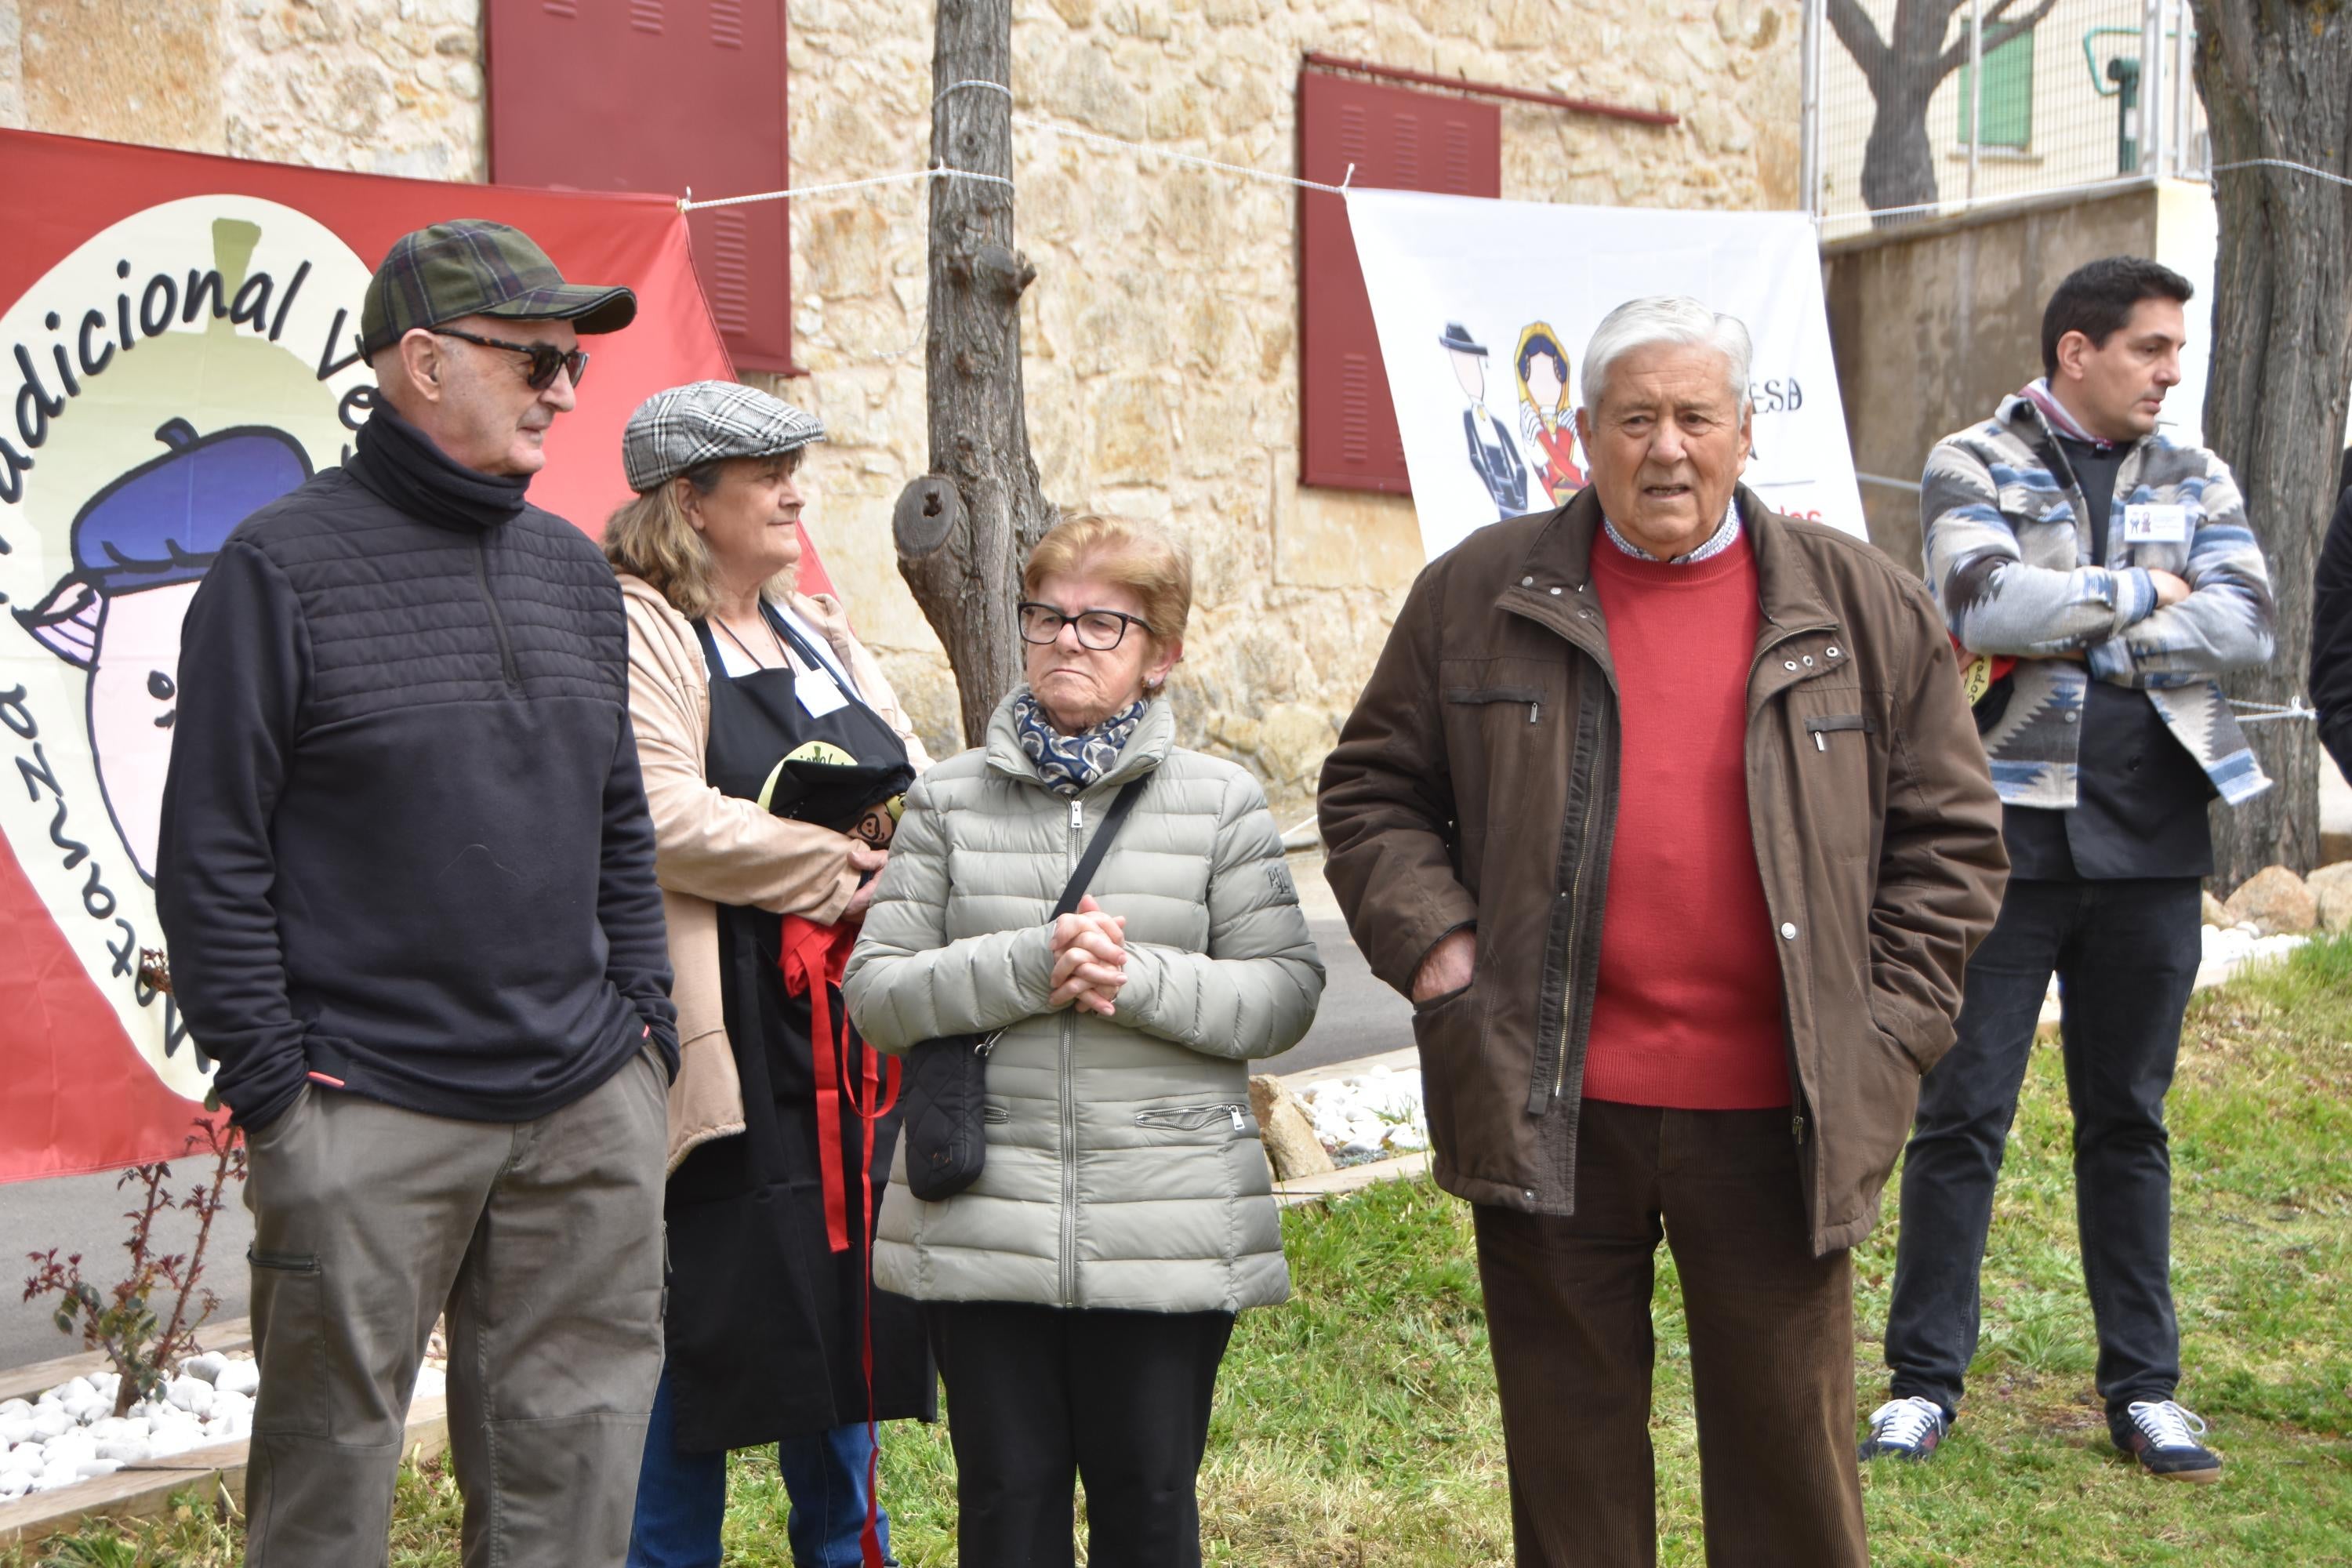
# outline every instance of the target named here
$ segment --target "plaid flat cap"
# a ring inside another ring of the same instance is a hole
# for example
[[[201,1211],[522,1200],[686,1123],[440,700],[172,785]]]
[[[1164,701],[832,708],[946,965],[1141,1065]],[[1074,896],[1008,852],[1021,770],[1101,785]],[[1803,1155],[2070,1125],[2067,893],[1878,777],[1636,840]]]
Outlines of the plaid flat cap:
[[[825,437],[819,420],[764,392],[735,382],[709,380],[671,388],[652,395],[632,414],[622,437],[625,481],[639,494],[652,491],[677,476],[711,462],[735,458],[762,458],[785,453]]]
[[[395,241],[366,289],[361,315],[360,348],[368,357],[398,341],[408,331],[478,314],[511,320],[565,320],[584,334],[612,332],[629,325],[636,310],[635,298],[629,288],[568,283],[541,248],[519,228],[485,219],[458,219],[411,232]]]

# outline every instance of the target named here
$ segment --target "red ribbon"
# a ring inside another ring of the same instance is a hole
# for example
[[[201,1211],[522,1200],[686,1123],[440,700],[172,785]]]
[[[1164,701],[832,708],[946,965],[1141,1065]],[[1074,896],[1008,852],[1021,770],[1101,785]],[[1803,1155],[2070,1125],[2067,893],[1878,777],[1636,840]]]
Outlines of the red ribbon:
[[[820,1168],[829,1247],[835,1253],[849,1250],[840,1103],[844,1095],[866,1131],[858,1150],[863,1294],[861,1363],[867,1401],[867,1510],[860,1539],[864,1568],[882,1568],[886,1561],[878,1535],[878,1436],[874,1392],[873,1312],[870,1244],[874,1221],[871,1163],[875,1123],[895,1107],[901,1085],[901,1064],[894,1058],[887,1060],[858,1038],[845,1011],[836,1023],[832,1008],[857,930],[850,925],[821,926],[795,915],[784,918],[780,959],[788,994],[809,994],[812,1013],[812,1053],[815,1067]],[[850,1064],[853,1041],[858,1058],[858,1082],[853,1082]]]

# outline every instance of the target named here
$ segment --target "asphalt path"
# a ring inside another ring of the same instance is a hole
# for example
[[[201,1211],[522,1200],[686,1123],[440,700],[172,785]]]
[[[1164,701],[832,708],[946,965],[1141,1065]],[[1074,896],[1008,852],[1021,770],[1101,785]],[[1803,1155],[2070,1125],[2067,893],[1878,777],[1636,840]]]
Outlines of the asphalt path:
[[[55,1301],[22,1301],[26,1253],[56,1247],[61,1255],[79,1251],[88,1275],[104,1289],[120,1277],[131,1193],[117,1190],[115,1173],[0,1184],[0,1369],[74,1352],[80,1345],[57,1330],[51,1318]],[[1302,1043],[1267,1066],[1286,1074],[1372,1056],[1412,1044],[1409,1005],[1373,976],[1334,911],[1318,898],[1320,878],[1302,875],[1314,937],[1328,975],[1317,1021]],[[244,1255],[252,1235],[250,1216],[234,1198],[216,1218],[207,1253],[206,1282],[221,1295],[220,1318],[240,1318],[247,1311],[248,1288]],[[173,1251],[193,1240],[193,1226],[175,1214],[159,1226]],[[178,1171],[193,1179],[197,1165],[187,1162]]]

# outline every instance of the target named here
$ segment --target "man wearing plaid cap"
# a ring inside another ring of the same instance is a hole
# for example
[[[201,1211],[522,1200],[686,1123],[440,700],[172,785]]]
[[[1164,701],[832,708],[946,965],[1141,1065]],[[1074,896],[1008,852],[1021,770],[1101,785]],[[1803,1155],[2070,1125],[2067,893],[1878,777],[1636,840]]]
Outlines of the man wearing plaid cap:
[[[187,610],[156,882],[178,1000],[249,1148],[254,1332],[261,1370],[248,1475],[249,1563],[257,1566],[383,1563],[404,1415],[436,1314],[447,1313],[451,1448],[465,1500],[465,1563],[591,1568],[622,1563],[660,1353],[661,1218],[667,1084],[677,1058],[663,915],[626,700],[626,633],[615,579],[587,537],[525,500],[549,425],[573,405],[587,360],[580,337],[625,328],[636,308],[628,289],[570,284],[530,238],[505,225],[461,219],[397,240],[365,294],[360,338],[379,387],[352,458],[247,519],[227,540]]]

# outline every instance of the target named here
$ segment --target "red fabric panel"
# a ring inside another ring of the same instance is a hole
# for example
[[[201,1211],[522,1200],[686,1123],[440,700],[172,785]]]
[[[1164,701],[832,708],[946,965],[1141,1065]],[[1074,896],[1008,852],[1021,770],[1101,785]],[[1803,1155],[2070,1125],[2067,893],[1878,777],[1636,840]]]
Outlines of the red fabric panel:
[[[1407,493],[1411,490],[1384,367],[1342,197],[1324,192],[1300,192],[1302,481],[1310,485]],[[1340,184],[1353,163],[1352,185],[1496,197],[1500,193],[1500,114],[1498,106],[1307,69],[1299,78],[1300,177],[1318,183]]]
[[[1780,963],[1754,847],[1747,786],[1747,683],[1761,618],[1755,559],[1744,536],[1729,552],[1688,566],[1633,559],[1604,538],[1592,542],[1592,580],[1604,613],[1619,689],[1622,734],[1619,795],[1582,1093],[1592,1100],[1688,1110],[1767,1109],[1790,1103]]]
[[[722,197],[781,189],[789,184],[784,0],[490,0],[487,6],[490,163],[494,181],[559,188]],[[780,202],[696,212],[688,218],[699,277],[729,350],[739,366],[765,371],[792,371],[788,205]]]
[[[97,236],[134,218],[147,227],[122,234],[124,287],[131,291],[188,235],[214,231],[207,198],[257,197],[306,214],[371,268],[403,232],[457,216],[487,216],[524,228],[572,279],[631,286],[640,307],[631,329],[589,340],[594,358],[575,411],[556,421],[546,440],[550,466],[531,485],[531,500],[593,533],[628,491],[621,475],[620,434],[628,415],[656,390],[734,373],[693,272],[685,224],[668,197],[580,194],[395,179],[297,168],[0,130],[0,159],[14,197],[6,244],[0,246],[0,311],[32,310],[24,350],[59,407],[46,416],[31,393],[0,410],[0,437],[36,465],[18,475],[26,505],[11,502],[0,479],[0,536],[12,592],[5,610],[28,609],[71,563],[67,528],[92,483],[154,456],[153,412],[133,400],[136,420],[106,412],[121,378],[156,362],[152,346],[118,353],[102,372],[84,363],[81,390],[68,397],[53,355],[73,353],[81,308],[95,303],[102,318],[83,353],[111,341],[113,268],[50,298],[31,298],[52,270]],[[14,791],[57,770],[64,787],[52,817],[47,784],[39,784],[37,825],[0,830],[0,1182],[179,1156],[199,1106],[167,1089],[121,1020],[134,980],[79,951],[59,922],[89,922],[95,911],[46,903],[25,867],[100,871],[120,905],[102,924],[110,939],[126,926],[138,945],[161,945],[147,889],[131,867],[105,799],[70,782],[91,766],[83,700],[0,708],[0,768]],[[361,300],[327,292],[331,272],[324,258],[285,342],[299,367],[349,356]],[[53,670],[55,657],[9,615],[0,613],[0,700],[24,698],[25,670]],[[120,459],[74,468],[58,454],[119,424]],[[206,426],[276,421],[265,382],[262,403],[205,412]],[[110,787],[158,781],[118,765],[106,774]],[[803,553],[803,586],[825,587],[814,552]],[[47,440],[30,451],[20,412]],[[59,329],[40,330],[42,307],[61,312]],[[152,1025],[161,999],[131,1015]],[[11,343],[0,343],[0,363],[16,364]]]

